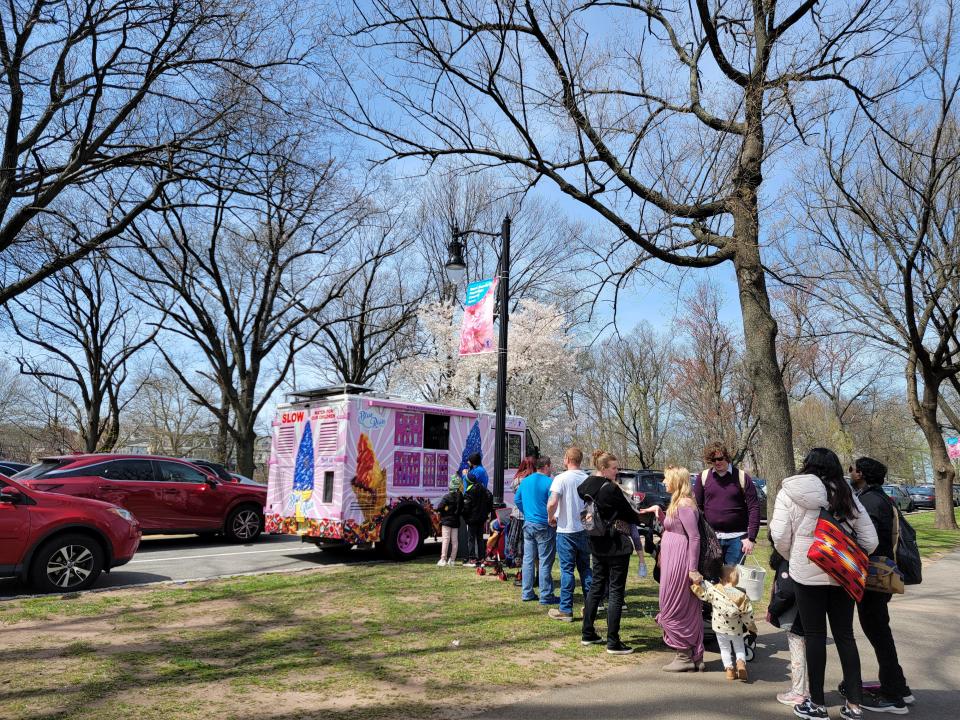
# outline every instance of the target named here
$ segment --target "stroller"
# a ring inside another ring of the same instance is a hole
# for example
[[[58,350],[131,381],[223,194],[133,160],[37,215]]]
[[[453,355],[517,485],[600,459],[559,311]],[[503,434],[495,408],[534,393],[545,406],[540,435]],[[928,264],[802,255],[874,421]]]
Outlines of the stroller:
[[[500,580],[504,582],[508,579],[505,568],[507,563],[506,558],[506,542],[510,529],[511,522],[508,513],[502,516],[498,511],[496,518],[490,524],[491,534],[487,541],[486,548],[486,557],[477,564],[476,570],[477,574],[482,576],[488,574],[488,570]]]
[[[650,532],[646,537],[646,550],[654,559],[654,566],[653,577],[659,584],[660,574],[659,556],[660,552],[660,541],[662,537],[663,529],[659,523],[654,523]],[[719,646],[711,621],[712,609],[710,603],[702,602],[702,615],[705,650],[715,653],[719,653]],[[756,649],[757,633],[749,632],[744,636],[745,656],[748,662],[753,661],[756,655]]]

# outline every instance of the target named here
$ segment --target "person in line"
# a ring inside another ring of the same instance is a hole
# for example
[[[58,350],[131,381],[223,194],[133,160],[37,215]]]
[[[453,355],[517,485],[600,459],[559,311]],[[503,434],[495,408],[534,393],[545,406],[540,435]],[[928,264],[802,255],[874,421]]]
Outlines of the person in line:
[[[696,502],[706,521],[714,530],[724,553],[723,563],[733,565],[741,563],[745,555],[752,553],[760,526],[760,505],[755,486],[750,475],[730,464],[730,454],[725,445],[719,442],[714,442],[705,447],[703,455],[707,468],[701,474],[694,490]]]
[[[541,605],[553,605],[559,603],[559,599],[554,593],[552,569],[556,553],[556,531],[548,522],[547,506],[552,482],[550,475],[552,469],[551,460],[548,456],[542,455],[535,460],[536,472],[523,479],[513,500],[524,516],[524,540],[521,600],[526,602],[538,600],[534,590],[534,558],[539,558],[539,601]]]
[[[463,511],[463,495],[461,491],[462,485],[461,478],[455,475],[450,479],[448,487],[449,492],[442,497],[437,507],[441,525],[442,535],[441,553],[437,566],[454,566],[458,550],[459,530],[461,515]]]
[[[486,485],[487,476],[481,465],[481,456],[477,452],[468,458],[470,469],[464,473],[466,484],[462,514],[467,526],[467,557],[463,566],[480,565],[485,557],[485,548],[484,535],[485,527],[493,508],[492,495]]]
[[[727,679],[746,682],[748,678],[746,663],[746,647],[744,638],[749,632],[757,633],[753,615],[753,607],[745,592],[737,588],[740,578],[737,566],[723,565],[720,582],[715,585],[706,580],[691,586],[691,590],[701,599],[712,606],[711,625],[717,639]]]
[[[489,478],[487,473],[482,464],[482,455],[479,453],[473,453],[467,458],[468,467],[464,471],[471,481],[481,484],[484,488],[488,488],[489,484]]]
[[[588,595],[592,577],[589,539],[580,518],[584,505],[576,490],[588,475],[581,468],[583,453],[578,447],[569,447],[564,454],[565,471],[555,477],[550,487],[550,497],[547,504],[548,524],[556,528],[556,543],[560,566],[560,600],[558,608],[551,608],[548,612],[549,617],[564,622],[573,622],[573,598],[576,581],[575,573],[579,574],[584,600]]]
[[[908,714],[906,698],[913,702],[913,697],[899,663],[896,645],[890,628],[889,605],[892,594],[873,590],[868,586],[857,607],[859,620],[864,633],[874,650],[879,668],[880,691],[864,693],[862,705],[867,710],[897,714]],[[887,467],[877,460],[867,457],[860,457],[850,469],[850,476],[857,498],[866,511],[877,532],[878,544],[874,554],[895,560],[894,531],[899,519],[892,501],[881,488],[887,476]]]
[[[510,515],[510,526],[508,532],[508,555],[516,567],[522,567],[523,555],[523,528],[524,520],[522,512],[513,504]],[[523,479],[535,472],[535,459],[531,456],[526,456],[521,462],[519,467],[512,480],[511,489],[515,496]],[[522,587],[522,568],[514,579],[514,586]]]
[[[607,527],[606,534],[589,536],[593,565],[592,578],[584,610],[581,639],[583,646],[605,642],[596,632],[595,625],[598,607],[608,587],[608,598],[606,651],[611,654],[622,655],[633,653],[633,649],[622,642],[619,633],[625,588],[632,548],[629,526],[641,521],[641,515],[633,508],[615,481],[619,467],[617,458],[609,452],[598,450],[593,453],[593,462],[596,472],[581,483],[577,491],[581,499],[592,501],[595,512]],[[645,512],[656,512],[653,507]]]
[[[704,643],[702,604],[691,588],[691,583],[698,584],[704,579],[699,571],[700,539],[699,524],[699,511],[691,490],[689,473],[686,468],[671,465],[666,468],[664,481],[667,491],[671,493],[671,500],[664,519],[660,547],[660,576],[659,599],[660,611],[655,619],[662,629],[665,644],[676,651],[674,659],[661,669],[668,672],[700,671],[706,669],[703,661]]]
[[[825,448],[813,448],[804,459],[800,473],[785,479],[777,496],[774,513],[769,525],[770,536],[778,552],[789,560],[790,574],[795,583],[796,598],[805,636],[807,665],[809,676],[810,698],[794,707],[794,715],[809,720],[825,720],[828,716],[824,695],[824,678],[826,662],[826,622],[829,617],[831,631],[841,663],[847,700],[839,715],[845,720],[860,720],[862,695],[860,659],[853,631],[854,599],[832,577],[807,558],[821,510],[825,509],[838,521],[849,527],[863,550],[869,554],[878,546],[877,533],[867,513],[843,477],[843,469],[835,453]]]
[[[809,696],[809,688],[806,667],[806,657],[802,623],[800,619],[796,603],[795,585],[789,574],[789,563],[775,548],[771,554],[769,565],[774,574],[770,601],[768,607],[768,620],[773,626],[786,631],[790,656],[791,688],[776,695],[777,701],[791,707],[803,703]]]

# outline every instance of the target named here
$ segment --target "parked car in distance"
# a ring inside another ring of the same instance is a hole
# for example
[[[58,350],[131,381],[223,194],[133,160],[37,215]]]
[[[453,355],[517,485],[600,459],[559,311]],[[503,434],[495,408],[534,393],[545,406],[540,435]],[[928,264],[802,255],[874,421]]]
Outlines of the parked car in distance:
[[[766,493],[766,489],[767,481],[761,478],[753,478],[754,483],[758,488],[762,490]]]
[[[200,467],[209,469],[214,472],[218,477],[226,482],[231,482],[249,485],[266,489],[266,484],[258,482],[250,478],[228,470],[226,466],[221,463],[204,459],[200,459],[184,458],[185,461],[192,463]]]
[[[617,474],[618,481],[625,490],[636,498],[640,507],[650,507],[657,505],[665,510],[669,504],[671,496],[667,491],[663,482],[664,476],[662,472],[647,470],[637,470],[621,469]]]
[[[19,578],[41,592],[71,592],[86,589],[94,584],[102,572],[127,563],[135,553],[141,540],[141,529],[133,514],[123,508],[100,501],[32,490],[0,474],[0,576]]]
[[[15,461],[0,459],[0,474],[10,477],[19,472],[25,469],[29,466],[28,464]]]
[[[894,484],[883,485],[884,492],[892,499],[901,512],[913,512],[916,508],[915,504],[907,490],[902,486]]]
[[[145,534],[214,534],[222,532],[227,539],[236,542],[251,542],[260,535],[264,525],[263,510],[266,500],[266,488],[219,480],[214,472],[179,459],[144,455],[84,454],[46,458],[15,476],[18,482],[36,490],[97,499],[124,507],[135,515]]]
[[[908,488],[908,492],[912,501],[916,509],[933,509],[935,506],[935,490],[933,486],[916,486]]]

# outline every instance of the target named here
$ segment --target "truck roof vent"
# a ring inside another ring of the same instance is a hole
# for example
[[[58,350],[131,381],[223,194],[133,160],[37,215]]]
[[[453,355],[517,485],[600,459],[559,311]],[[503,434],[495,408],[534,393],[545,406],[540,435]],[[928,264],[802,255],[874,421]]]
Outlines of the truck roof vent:
[[[288,402],[293,402],[311,399],[318,399],[341,395],[355,395],[371,393],[376,393],[375,389],[370,387],[347,383],[333,386],[329,386],[306,390],[301,390],[288,393],[286,395]]]

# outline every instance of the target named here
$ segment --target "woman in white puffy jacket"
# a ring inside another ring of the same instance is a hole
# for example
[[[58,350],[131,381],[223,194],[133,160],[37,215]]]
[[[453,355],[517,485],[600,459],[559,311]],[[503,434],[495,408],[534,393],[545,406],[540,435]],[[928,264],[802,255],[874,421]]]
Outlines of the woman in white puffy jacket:
[[[769,525],[769,533],[774,545],[782,556],[789,559],[790,574],[796,585],[797,604],[804,630],[810,690],[810,698],[793,709],[797,717],[815,720],[828,718],[824,700],[824,676],[826,661],[826,621],[829,616],[831,632],[841,661],[847,702],[839,715],[846,720],[859,720],[862,716],[860,705],[862,698],[860,660],[853,632],[854,600],[838,583],[807,558],[821,509],[826,509],[853,531],[861,548],[869,555],[877,547],[878,539],[873,523],[845,480],[841,463],[835,453],[825,448],[814,448],[806,456],[800,474],[785,479],[776,498],[774,513]]]

